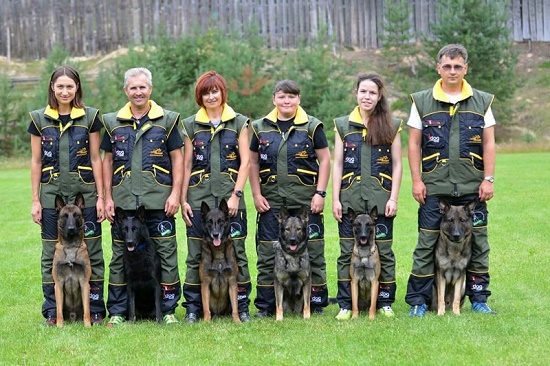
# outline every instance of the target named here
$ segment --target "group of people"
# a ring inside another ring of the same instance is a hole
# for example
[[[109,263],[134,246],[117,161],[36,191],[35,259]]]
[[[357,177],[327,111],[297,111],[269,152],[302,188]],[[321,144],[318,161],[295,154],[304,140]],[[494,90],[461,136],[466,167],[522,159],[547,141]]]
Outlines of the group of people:
[[[79,192],[84,195],[85,238],[92,267],[90,299],[93,324],[100,325],[109,314],[108,326],[115,326],[127,320],[127,296],[123,261],[124,239],[120,237],[114,218],[115,206],[133,214],[141,204],[146,208],[146,222],[161,261],[162,311],[165,324],[178,323],[174,314],[184,292],[185,322],[194,323],[202,317],[199,271],[203,225],[200,212],[202,201],[215,208],[225,198],[231,218],[231,234],[238,264],[238,311],[241,322],[250,321],[250,296],[252,285],[245,245],[247,234],[247,214],[243,191],[248,180],[257,213],[255,239],[257,258],[256,305],[258,318],[272,317],[275,309],[273,282],[274,255],[273,244],[279,237],[278,212],[284,206],[293,214],[306,204],[309,208],[308,248],[312,271],[311,305],[313,314],[322,314],[329,301],[326,270],[323,212],[331,168],[331,155],[323,123],[300,107],[301,89],[292,79],[277,82],[272,95],[273,111],[253,122],[227,105],[227,87],[224,78],[215,71],[207,71],[196,81],[195,94],[198,112],[180,121],[180,114],[161,107],[151,99],[153,85],[151,72],[145,68],[131,68],[124,75],[124,90],[129,102],[118,111],[99,116],[98,110],[84,105],[79,73],[69,65],[55,68],[48,87],[48,106],[30,113],[32,210],[33,221],[42,227],[42,286],[44,298],[42,310],[46,325],[56,325],[52,263],[57,234],[57,212],[53,203],[58,194],[70,203]],[[413,94],[409,122],[409,161],[413,183],[413,196],[420,205],[418,213],[418,242],[413,254],[413,266],[407,287],[406,301],[411,307],[410,316],[424,316],[431,300],[434,277],[434,251],[441,219],[437,198],[443,197],[452,204],[462,204],[478,196],[474,226],[472,258],[467,270],[466,291],[475,312],[494,313],[487,303],[489,280],[487,225],[487,201],[492,198],[495,165],[494,120],[490,106],[494,96],[471,87],[464,78],[468,69],[468,55],[464,46],[453,44],[441,48],[435,65],[440,77],[433,88]],[[336,118],[332,170],[332,213],[338,223],[340,254],[337,260],[338,287],[336,300],[339,305],[338,320],[351,319],[350,266],[353,244],[353,224],[347,214],[349,208],[364,213],[377,206],[376,239],[382,266],[377,306],[381,315],[392,317],[396,291],[395,258],[392,248],[393,222],[397,213],[402,170],[400,133],[403,121],[392,117],[383,79],[375,73],[358,75],[355,87],[357,106],[346,116]],[[176,217],[180,207],[186,225],[187,249],[185,280],[181,285],[178,264]],[[104,262],[101,241],[101,222],[111,222],[112,248],[106,303],[104,299]]]

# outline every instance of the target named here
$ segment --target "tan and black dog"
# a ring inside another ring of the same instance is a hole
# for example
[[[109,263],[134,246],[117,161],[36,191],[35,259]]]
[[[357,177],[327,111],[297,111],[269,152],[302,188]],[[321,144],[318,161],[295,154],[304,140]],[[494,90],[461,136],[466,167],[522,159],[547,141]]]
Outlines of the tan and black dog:
[[[82,319],[86,327],[91,327],[90,310],[90,287],[89,282],[91,274],[91,267],[87,247],[84,241],[84,222],[82,210],[85,206],[83,196],[79,193],[76,197],[74,204],[66,204],[61,196],[57,195],[55,199],[55,206],[58,213],[58,238],[53,259],[52,274],[55,286],[57,326],[62,328],[65,314],[72,321]]]
[[[352,308],[352,318],[357,318],[359,314],[359,310],[369,308],[369,319],[375,318],[381,268],[378,248],[375,242],[377,211],[376,206],[371,209],[370,214],[361,214],[357,215],[353,209],[349,208],[348,213],[353,226],[354,242],[350,266],[351,286]]]
[[[230,221],[228,208],[226,200],[222,199],[218,208],[210,209],[207,203],[202,202],[201,211],[204,231],[203,236],[201,258],[199,266],[199,277],[201,281],[201,295],[203,311],[203,318],[205,322],[210,322],[213,315],[225,315],[231,313],[234,323],[240,323],[238,312],[238,291],[237,282],[238,266],[232,240],[230,236]]]
[[[436,246],[435,253],[435,286],[437,293],[437,309],[438,315],[444,315],[446,309],[452,308],[453,314],[460,315],[460,308],[464,298],[465,276],[466,268],[471,257],[471,239],[473,227],[473,221],[472,219],[477,201],[476,199],[462,206],[449,205],[445,200],[439,199],[439,205],[442,216],[439,239]]]
[[[274,288],[276,304],[276,320],[283,321],[283,312],[303,313],[303,319],[309,319],[311,312],[310,306],[311,290],[311,269],[308,251],[307,247],[308,243],[308,213],[309,209],[307,206],[303,206],[298,213],[298,216],[291,216],[288,210],[284,207],[280,209],[279,218],[279,222],[280,230],[279,239],[274,245]]]

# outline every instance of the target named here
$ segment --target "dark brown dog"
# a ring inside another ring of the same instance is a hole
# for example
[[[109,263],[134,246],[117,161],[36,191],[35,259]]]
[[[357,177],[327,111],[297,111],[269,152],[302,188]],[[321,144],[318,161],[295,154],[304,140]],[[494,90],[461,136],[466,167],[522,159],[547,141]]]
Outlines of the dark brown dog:
[[[376,308],[379,286],[379,279],[381,267],[378,249],[375,240],[376,229],[375,224],[377,217],[377,206],[372,208],[369,214],[361,214],[357,215],[353,209],[349,208],[348,213],[353,225],[354,243],[351,260],[350,270],[351,282],[352,312],[352,318],[357,318],[360,311],[369,307],[369,319],[375,319]]]
[[[274,288],[276,303],[276,320],[283,321],[283,312],[303,313],[303,319],[310,319],[311,277],[311,270],[309,256],[307,248],[308,238],[308,206],[303,206],[298,213],[298,216],[291,216],[287,209],[283,207],[280,209],[279,218],[280,233],[278,242],[274,244],[275,259],[274,272]]]
[[[140,206],[134,216],[127,215],[125,211],[117,206],[115,210],[115,218],[120,237],[124,238],[125,244],[123,255],[124,263],[124,268],[127,284],[128,308],[128,319],[131,323],[137,319],[155,319],[158,323],[162,322],[161,295],[161,268],[160,259],[156,251],[154,242],[150,239],[149,232],[146,222],[145,210],[144,206]]]
[[[65,205],[63,198],[57,194],[55,201],[55,205],[58,212],[58,237],[53,260],[52,274],[55,284],[57,326],[62,328],[65,314],[72,321],[83,319],[85,327],[91,327],[90,310],[90,287],[89,282],[91,274],[91,267],[87,247],[84,241],[84,221],[81,209],[85,208],[83,196],[79,193],[76,197],[74,204]]]
[[[226,200],[222,199],[218,208],[211,210],[206,202],[202,202],[201,209],[204,230],[201,259],[199,266],[199,277],[201,281],[201,295],[204,318],[204,322],[210,322],[213,315],[225,315],[231,313],[234,323],[240,323],[238,312],[238,295],[237,278],[238,268],[232,240],[230,236],[230,223],[228,207]]]
[[[452,308],[454,314],[460,315],[460,307],[464,296],[465,276],[466,268],[471,256],[471,239],[473,227],[473,221],[472,219],[477,201],[476,199],[462,206],[456,206],[448,204],[445,200],[440,199],[439,204],[442,217],[439,239],[435,251],[435,265],[437,300],[437,307],[438,315],[444,315],[446,309]]]

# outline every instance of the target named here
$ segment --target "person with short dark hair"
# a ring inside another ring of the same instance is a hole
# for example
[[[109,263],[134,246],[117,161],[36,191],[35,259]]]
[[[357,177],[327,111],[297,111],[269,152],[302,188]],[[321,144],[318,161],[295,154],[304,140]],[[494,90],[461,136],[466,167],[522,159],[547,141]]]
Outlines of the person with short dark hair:
[[[436,68],[440,78],[432,88],[412,94],[412,105],[409,120],[409,145],[408,156],[412,179],[412,195],[420,205],[418,212],[419,237],[413,256],[412,272],[409,278],[405,300],[411,306],[409,316],[423,317],[431,303],[434,280],[434,252],[439,236],[441,217],[438,201],[443,197],[450,205],[463,205],[475,199],[480,200],[475,208],[473,220],[472,255],[466,271],[466,294],[469,298],[474,312],[490,314],[496,313],[487,305],[487,299],[490,295],[489,254],[490,250],[487,231],[488,219],[487,203],[494,195],[495,146],[494,127],[496,123],[491,108],[494,95],[473,88],[464,78],[468,71],[468,52],[461,44],[448,44],[438,52]]]
[[[201,211],[201,202],[206,202],[210,208],[219,207],[221,200],[226,199],[231,219],[231,236],[238,264],[238,311],[241,322],[250,322],[249,309],[251,285],[245,246],[247,234],[247,216],[245,200],[243,191],[249,172],[248,128],[249,118],[233,110],[227,103],[227,87],[224,77],[214,71],[207,71],[198,78],[195,88],[195,100],[200,108],[195,114],[183,120],[184,152],[184,174],[181,198],[182,216],[187,225],[187,246],[188,250],[186,276],[183,288],[186,312],[185,321],[194,324],[203,314],[200,286],[199,267],[201,257],[203,230]]]
[[[48,105],[44,108],[29,112],[32,120],[27,131],[31,134],[31,173],[32,205],[31,214],[35,223],[41,225],[42,245],[42,257],[41,261],[44,302],[42,308],[42,314],[46,318],[45,325],[56,326],[56,308],[54,284],[52,276],[52,266],[56,243],[58,239],[58,213],[55,207],[55,195],[62,196],[66,204],[74,202],[77,194],[82,192],[85,206],[83,213],[85,224],[84,239],[88,250],[92,272],[90,282],[90,308],[92,325],[100,325],[106,315],[103,297],[104,273],[104,266],[101,223],[104,219],[104,193],[100,149],[100,133],[102,126],[97,109],[84,105],[81,83],[79,74],[73,67],[64,65],[56,68],[52,73],[48,87]]]

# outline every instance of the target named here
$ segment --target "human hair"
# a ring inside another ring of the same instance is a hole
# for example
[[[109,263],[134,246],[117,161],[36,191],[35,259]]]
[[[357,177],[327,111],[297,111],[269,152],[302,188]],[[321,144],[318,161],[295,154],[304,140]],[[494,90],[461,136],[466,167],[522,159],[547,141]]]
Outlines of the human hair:
[[[468,53],[466,49],[463,45],[459,44],[448,44],[441,48],[438,54],[437,58],[437,62],[440,63],[443,57],[446,56],[452,59],[454,59],[461,56],[466,64],[468,61]]]
[[[211,70],[204,73],[198,78],[195,87],[195,101],[200,107],[204,107],[202,96],[215,89],[217,89],[221,92],[222,106],[226,103],[227,99],[227,91],[226,82],[222,75],[219,74],[215,71]]]
[[[369,117],[368,126],[368,132],[366,136],[366,141],[371,145],[380,145],[391,144],[394,138],[395,132],[393,128],[391,111],[387,100],[385,86],[383,78],[379,75],[375,73],[365,73],[357,75],[355,90],[357,91],[362,81],[369,80],[377,85],[380,98],[374,109]]]
[[[59,106],[58,102],[55,96],[55,92],[53,89],[54,84],[60,76],[67,76],[75,82],[76,86],[75,97],[70,103],[71,107],[83,108],[85,106],[83,100],[83,95],[81,86],[79,73],[72,67],[67,65],[63,65],[56,68],[53,72],[51,76],[50,81],[48,88],[48,105],[56,110]]]
[[[300,89],[298,85],[295,81],[286,79],[288,80],[282,80],[276,83],[275,87],[274,88],[273,95],[280,91],[284,93],[295,95],[300,95]]]
[[[138,67],[136,68],[132,68],[127,70],[124,75],[124,88],[126,88],[128,84],[128,79],[135,76],[142,74],[146,75],[147,81],[147,85],[151,87],[153,86],[152,79],[152,74],[150,70],[146,68],[142,67]]]

